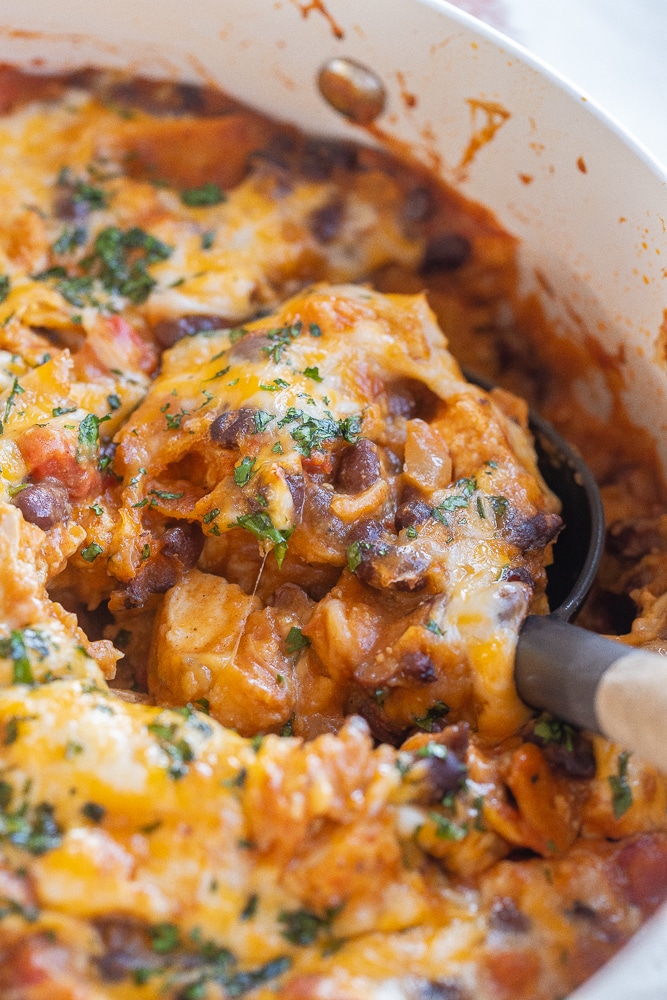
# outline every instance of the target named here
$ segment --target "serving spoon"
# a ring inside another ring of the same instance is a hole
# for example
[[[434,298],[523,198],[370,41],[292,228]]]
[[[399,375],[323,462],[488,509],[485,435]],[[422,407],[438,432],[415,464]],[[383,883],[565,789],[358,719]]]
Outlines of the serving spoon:
[[[633,648],[571,624],[584,602],[595,576],[604,547],[605,523],[601,497],[593,475],[581,456],[544,420],[531,410],[528,422],[535,441],[539,468],[546,482],[561,501],[564,527],[554,548],[554,562],[547,570],[547,593],[552,611],[549,615],[529,615],[520,631],[515,658],[515,682],[520,698],[533,708],[543,709],[573,725],[604,735],[667,773],[667,658],[651,651]],[[493,387],[490,382],[466,372],[466,378],[488,390]]]

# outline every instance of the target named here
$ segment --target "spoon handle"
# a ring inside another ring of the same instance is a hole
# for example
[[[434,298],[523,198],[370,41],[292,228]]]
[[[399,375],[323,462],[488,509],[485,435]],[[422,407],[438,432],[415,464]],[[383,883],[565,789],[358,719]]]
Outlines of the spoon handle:
[[[531,706],[544,709],[572,724],[601,733],[667,773],[667,657],[644,650],[631,648],[565,622],[554,616],[529,616],[520,633],[515,662],[515,680],[520,697]]]

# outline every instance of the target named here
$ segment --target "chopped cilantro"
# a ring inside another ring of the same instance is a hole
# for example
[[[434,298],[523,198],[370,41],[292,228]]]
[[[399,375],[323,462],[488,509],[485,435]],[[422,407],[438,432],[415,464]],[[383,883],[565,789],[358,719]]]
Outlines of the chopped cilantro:
[[[448,714],[450,710],[448,706],[442,701],[438,700],[429,708],[425,716],[417,718],[413,716],[413,721],[418,728],[426,732],[433,732],[434,730],[436,721]]]
[[[533,732],[545,743],[557,743],[563,745],[565,749],[571,752],[573,751],[573,744],[574,730],[568,724],[557,719],[548,716],[544,716],[535,723]]]
[[[95,414],[89,413],[81,420],[79,426],[76,453],[76,459],[79,463],[86,460],[91,460],[96,454],[99,442],[99,425],[101,421]]]
[[[181,191],[180,196],[182,202],[189,207],[204,207],[222,203],[226,200],[226,196],[218,184],[212,182],[208,182],[198,187],[187,188]]]
[[[422,758],[437,758],[443,760],[447,758],[449,751],[445,745],[429,741],[430,742],[416,751],[416,756]]]
[[[322,382],[324,378],[320,375],[318,367],[306,367],[303,372],[305,376],[317,382]]]
[[[220,513],[220,508],[214,508],[209,511],[203,516],[203,523],[208,524],[216,518]]]
[[[126,230],[111,226],[100,231],[95,239],[91,253],[80,261],[80,267],[86,278],[72,278],[71,281],[90,281],[97,278],[107,292],[124,296],[136,304],[144,302],[157,282],[147,272],[147,266],[167,259],[174,249],[136,226]],[[90,292],[90,285],[79,290]],[[85,304],[68,298],[75,305]]]
[[[39,855],[59,846],[62,841],[62,831],[55,820],[53,806],[45,801],[31,809],[26,801],[10,812],[9,808],[14,793],[8,782],[3,782],[0,791],[0,840],[5,840],[35,855]]]
[[[99,305],[92,295],[93,287],[93,279],[86,276],[67,276],[63,275],[61,280],[57,281],[55,286],[57,291],[72,305],[78,308],[82,308],[88,305]]]
[[[280,362],[282,353],[290,344],[292,340],[297,338],[301,334],[303,326],[300,320],[295,323],[277,328],[273,328],[268,331],[266,335],[267,340],[271,341],[271,346],[262,348],[262,349],[276,364]]]
[[[279,428],[292,423],[290,434],[295,443],[296,451],[309,458],[313,450],[320,450],[325,441],[341,437],[352,444],[358,436],[361,424],[361,416],[357,414],[337,422],[331,415],[320,419],[291,406],[283,418],[278,423]]]
[[[167,954],[177,948],[180,943],[180,938],[177,926],[171,923],[163,922],[149,928],[149,935],[151,939],[151,944],[154,951],[159,954]]]
[[[92,210],[96,210],[106,208],[108,204],[107,196],[104,190],[83,181],[79,180],[74,183],[72,198],[75,203],[85,203]]]
[[[460,508],[465,508],[468,506],[469,498],[462,494],[455,494],[447,497],[433,510],[433,514],[435,517],[436,511],[441,511],[450,512]]]
[[[436,837],[452,841],[459,841],[465,838],[468,831],[466,825],[458,825],[451,820],[436,812],[430,812],[429,817],[435,825],[436,829]]]
[[[153,495],[164,501],[169,501],[179,499],[183,497],[183,492],[171,492],[167,491],[159,490],[153,488],[149,491]]]
[[[293,713],[286,723],[281,727],[279,735],[283,738],[288,738],[294,736],[294,725],[295,717]]]
[[[188,415],[188,412],[181,408],[181,411],[175,414],[172,414],[165,412],[165,418],[168,430],[180,429],[183,417]]]
[[[249,481],[254,473],[252,471],[257,459],[246,455],[239,464],[234,468],[233,477],[236,484],[240,487],[245,486]]]
[[[216,234],[215,230],[209,230],[201,234],[201,249],[205,251],[211,249],[215,241]]]
[[[13,379],[12,387],[7,399],[1,426],[3,426],[7,421],[17,396],[23,394],[24,390],[20,385],[16,376]]]
[[[353,574],[362,562],[362,557],[361,546],[359,542],[355,541],[348,546],[346,554],[348,570]]]
[[[54,243],[52,247],[53,252],[57,254],[62,254],[69,253],[86,243],[87,233],[85,228],[77,226],[78,227],[66,227],[58,238]]]
[[[293,529],[278,530],[274,525],[269,514],[261,512],[239,516],[235,524],[249,531],[262,541],[267,541],[272,543],[275,557],[279,567],[281,567],[287,552],[287,543]]]
[[[257,893],[252,893],[249,897],[240,915],[240,920],[245,921],[252,919],[256,914],[259,898]]]
[[[319,325],[315,323],[309,323],[309,332],[311,336],[316,337],[322,337],[322,331]]]
[[[347,443],[354,444],[360,435],[362,419],[362,414],[355,414],[340,420],[340,434]]]
[[[616,819],[621,818],[633,804],[633,799],[632,790],[628,781],[627,774],[629,755],[628,751],[624,751],[618,755],[617,765],[618,771],[617,775],[610,775],[608,779],[612,792],[612,803],[614,815]]]
[[[292,626],[287,635],[285,642],[285,649],[289,656],[300,652],[311,645],[311,641],[308,637],[303,635],[302,630],[296,626]]]
[[[282,936],[291,943],[298,946],[306,947],[312,944],[322,935],[329,937],[331,932],[331,925],[334,919],[340,911],[340,907],[332,907],[326,909],[323,915],[304,909],[292,911],[282,911],[277,918],[282,927]]]
[[[231,998],[236,998],[281,975],[290,968],[292,963],[290,957],[283,956],[274,959],[255,969],[239,972],[224,980],[225,994]]]
[[[497,518],[502,519],[506,514],[509,506],[509,502],[507,498],[503,496],[490,496],[489,499],[494,512]]]
[[[26,646],[25,635],[26,630],[12,630],[9,637],[0,639],[0,657],[11,659],[13,663],[13,684],[30,684],[34,683],[31,665]]]
[[[224,376],[230,371],[232,365],[228,365],[218,371],[212,376],[205,381],[212,381]]]
[[[82,744],[73,740],[68,740],[65,746],[65,759],[69,760],[84,752],[84,748]]]
[[[444,634],[438,624],[433,619],[429,619],[426,624],[425,628],[437,636],[443,636]]]
[[[160,747],[169,758],[168,773],[173,779],[179,779],[187,773],[189,763],[194,760],[195,756],[192,746],[179,732],[179,727],[177,723],[168,721],[168,717],[160,713],[155,722],[148,724],[147,728],[157,739]]]
[[[106,397],[110,410],[114,411],[120,408],[121,404],[120,397],[116,393],[112,393]]]
[[[84,560],[92,563],[103,551],[102,547],[97,542],[91,542],[87,547],[81,550],[81,555]]]
[[[7,298],[9,294],[10,290],[10,278],[6,275],[0,275],[0,304],[4,302]]]
[[[274,415],[266,411],[261,410],[257,410],[254,414],[255,433],[262,433],[270,422],[275,419]]]

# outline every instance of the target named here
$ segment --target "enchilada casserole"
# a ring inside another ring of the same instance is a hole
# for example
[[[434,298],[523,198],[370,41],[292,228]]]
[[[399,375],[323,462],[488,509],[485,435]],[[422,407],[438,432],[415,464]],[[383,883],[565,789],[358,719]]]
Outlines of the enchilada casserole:
[[[601,481],[609,525],[609,550],[583,621],[628,643],[658,648],[665,632],[667,518],[655,458],[618,411],[614,432],[582,413],[567,388],[573,357],[542,336],[538,314],[515,299],[514,241],[488,215],[384,152],[302,136],[208,90],[86,72],[64,79],[30,77],[6,67],[0,74],[0,799],[0,997],[10,1000],[193,1000],[243,996],[292,1000],[558,1000],[596,971],[667,897],[667,783],[655,770],[605,740],[528,709],[517,697],[511,675],[518,632],[527,613],[547,613],[546,572],[561,525],[560,506],[538,472],[523,396],[531,399],[581,447]],[[463,378],[457,359],[510,387],[487,392]]]

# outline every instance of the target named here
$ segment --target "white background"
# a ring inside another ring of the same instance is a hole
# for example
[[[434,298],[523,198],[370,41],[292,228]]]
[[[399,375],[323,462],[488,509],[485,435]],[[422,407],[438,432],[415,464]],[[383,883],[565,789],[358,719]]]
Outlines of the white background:
[[[455,5],[479,17],[511,37],[548,63],[596,101],[667,167],[667,0],[449,0]]]

